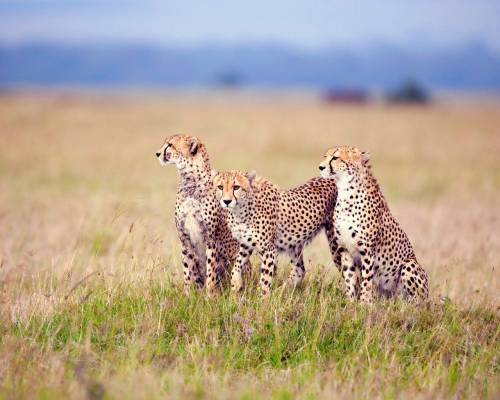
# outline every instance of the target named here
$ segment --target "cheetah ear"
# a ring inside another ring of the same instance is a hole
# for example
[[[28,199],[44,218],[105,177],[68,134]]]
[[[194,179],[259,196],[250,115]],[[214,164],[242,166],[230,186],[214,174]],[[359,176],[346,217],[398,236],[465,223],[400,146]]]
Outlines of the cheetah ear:
[[[367,152],[363,151],[362,153],[361,151],[361,156],[362,162],[365,166],[366,165],[369,163],[370,159],[371,156],[369,152]]]
[[[199,143],[197,138],[192,138],[191,141],[190,148],[190,152],[192,156],[196,155],[197,152],[199,147]]]
[[[249,181],[249,182],[251,186],[257,174],[255,170],[252,170],[250,171],[246,174],[247,178]]]

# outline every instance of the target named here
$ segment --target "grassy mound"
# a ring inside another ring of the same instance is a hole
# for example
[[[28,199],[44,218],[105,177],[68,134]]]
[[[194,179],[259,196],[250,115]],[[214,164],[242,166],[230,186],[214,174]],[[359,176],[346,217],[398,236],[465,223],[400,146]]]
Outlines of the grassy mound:
[[[23,319],[2,323],[2,351],[6,364],[2,394],[48,397],[87,395],[92,398],[185,396],[195,398],[252,398],[257,395],[278,398],[322,398],[379,395],[390,398],[402,395],[493,397],[498,391],[500,340],[500,319],[497,313],[487,308],[462,309],[449,302],[415,306],[396,301],[383,302],[370,307],[348,303],[340,292],[336,281],[324,283],[318,275],[309,279],[307,287],[292,292],[278,287],[269,299],[260,299],[253,284],[243,297],[236,298],[227,293],[212,301],[197,292],[185,297],[181,287],[169,282],[142,287],[132,286],[109,289],[97,285],[91,289],[77,289],[51,312],[34,311]]]

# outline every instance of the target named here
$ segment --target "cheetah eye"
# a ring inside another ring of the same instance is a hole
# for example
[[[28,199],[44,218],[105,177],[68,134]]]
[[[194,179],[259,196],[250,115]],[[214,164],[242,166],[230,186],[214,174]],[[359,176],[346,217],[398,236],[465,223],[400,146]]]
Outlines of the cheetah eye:
[[[218,188],[219,190],[223,190],[223,185],[219,185]]]
[[[234,185],[233,188],[235,191],[240,189],[240,186],[238,185]]]
[[[336,160],[340,157],[337,156],[334,156],[333,155],[332,160]]]

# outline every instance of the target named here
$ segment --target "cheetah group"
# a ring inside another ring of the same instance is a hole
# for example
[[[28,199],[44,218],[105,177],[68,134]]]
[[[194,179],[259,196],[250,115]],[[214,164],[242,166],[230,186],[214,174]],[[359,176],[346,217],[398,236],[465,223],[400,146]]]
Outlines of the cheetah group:
[[[182,251],[185,287],[187,291],[205,287],[208,295],[213,297],[221,288],[226,278],[230,280],[232,292],[239,293],[244,289],[244,279],[250,269],[250,256],[257,253],[261,261],[259,285],[263,296],[270,293],[276,270],[278,253],[288,255],[293,266],[287,284],[294,287],[302,283],[305,273],[302,249],[321,231],[325,232],[333,262],[339,270],[345,283],[345,292],[350,300],[371,303],[379,297],[398,297],[413,302],[425,302],[428,298],[428,276],[417,260],[409,239],[392,214],[371,169],[368,154],[354,147],[340,146],[329,149],[319,167],[320,175],[295,188],[284,190],[254,172],[212,170],[206,147],[198,137],[184,135],[175,135],[166,139],[162,147],[155,154],[161,165],[174,164],[178,170],[179,184],[176,199],[175,220]]]

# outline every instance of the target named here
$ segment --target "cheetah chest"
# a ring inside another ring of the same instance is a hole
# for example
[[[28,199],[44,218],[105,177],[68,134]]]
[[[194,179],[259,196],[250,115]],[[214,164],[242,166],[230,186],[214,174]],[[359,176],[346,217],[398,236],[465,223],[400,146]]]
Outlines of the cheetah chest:
[[[359,224],[359,217],[350,210],[350,205],[347,203],[338,202],[335,214],[335,228],[338,235],[338,239],[341,245],[347,249],[351,254],[356,252],[361,230]]]
[[[231,232],[233,237],[240,243],[245,243],[256,237],[256,233],[253,228],[244,222],[236,222],[236,221],[231,224]]]

